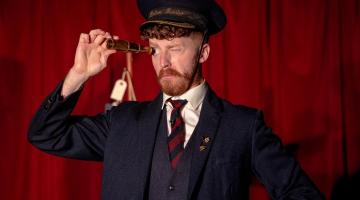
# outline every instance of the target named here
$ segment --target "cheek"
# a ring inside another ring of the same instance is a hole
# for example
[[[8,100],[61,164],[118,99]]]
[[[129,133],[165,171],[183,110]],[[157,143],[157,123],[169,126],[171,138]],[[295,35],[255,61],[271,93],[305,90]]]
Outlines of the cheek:
[[[175,55],[177,56],[173,56],[171,61],[173,62],[171,63],[179,68],[184,68],[184,66],[186,66],[188,61],[187,60],[187,56],[183,55]]]
[[[192,55],[183,55],[185,56],[180,56],[176,61],[175,67],[176,66],[178,71],[183,74],[186,73],[190,73],[192,71],[194,64],[194,60]]]
[[[152,59],[152,64],[155,71],[158,76],[160,69],[159,65],[157,61],[157,58],[156,60],[153,56]]]

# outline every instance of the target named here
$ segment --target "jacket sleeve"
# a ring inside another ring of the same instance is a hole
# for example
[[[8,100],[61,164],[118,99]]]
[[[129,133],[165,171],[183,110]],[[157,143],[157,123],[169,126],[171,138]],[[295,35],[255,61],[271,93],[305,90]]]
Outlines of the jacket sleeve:
[[[56,88],[44,101],[36,113],[29,127],[28,136],[28,141],[39,149],[48,153],[64,157],[87,160],[103,160],[104,146],[109,130],[109,113],[104,113],[93,117],[81,116],[71,116],[70,114],[75,106],[82,90],[80,90],[63,99],[60,94],[62,86],[62,82]]]
[[[312,200],[325,199],[319,191],[292,156],[285,152],[280,140],[272,131],[272,130],[265,125],[262,112],[259,111],[252,127],[252,170],[257,177],[265,186],[272,198],[272,199],[289,200]]]

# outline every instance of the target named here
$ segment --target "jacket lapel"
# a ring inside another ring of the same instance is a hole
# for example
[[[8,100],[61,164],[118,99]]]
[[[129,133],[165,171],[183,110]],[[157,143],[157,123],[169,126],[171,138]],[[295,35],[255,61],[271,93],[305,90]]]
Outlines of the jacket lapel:
[[[219,100],[211,89],[209,88],[206,96],[203,102],[202,108],[198,124],[193,135],[194,142],[191,165],[189,184],[188,195],[188,199],[190,199],[195,187],[198,180],[202,172],[210,151],[216,135],[219,123],[221,118],[220,114],[221,108]]]
[[[150,170],[152,161],[152,157],[157,133],[157,129],[161,116],[162,96],[161,92],[154,101],[150,102],[141,114],[140,113],[138,124],[138,134],[140,135],[139,140],[140,149],[141,153],[141,161],[139,161],[139,165],[137,175],[139,183],[139,189],[141,189],[142,195],[141,199],[144,199],[144,195],[146,191],[149,179]]]

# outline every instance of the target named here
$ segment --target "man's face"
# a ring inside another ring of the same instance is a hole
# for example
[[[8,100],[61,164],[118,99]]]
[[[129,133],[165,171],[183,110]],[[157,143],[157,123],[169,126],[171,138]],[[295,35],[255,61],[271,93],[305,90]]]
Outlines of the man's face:
[[[182,94],[192,87],[193,87],[201,83],[202,79],[201,74],[199,67],[196,67],[198,58],[199,50],[201,44],[202,36],[200,33],[191,33],[190,36],[186,37],[175,38],[171,40],[167,40],[149,39],[149,43],[150,47],[154,48],[155,52],[152,57],[152,61],[157,77],[160,86],[163,92],[171,96],[177,96]],[[200,63],[203,63],[202,59],[200,59]]]

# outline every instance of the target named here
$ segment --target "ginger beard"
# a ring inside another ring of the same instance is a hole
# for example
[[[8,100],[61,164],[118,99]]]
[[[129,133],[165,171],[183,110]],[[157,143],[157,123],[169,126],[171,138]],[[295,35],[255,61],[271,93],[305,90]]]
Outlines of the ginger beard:
[[[187,72],[181,73],[172,68],[169,67],[161,69],[158,75],[157,79],[162,91],[166,94],[172,96],[178,96],[184,93],[192,87],[198,85],[201,81],[201,77],[199,72],[200,66],[196,66],[198,65],[197,58],[198,53],[194,56],[193,61],[193,67],[192,67],[190,72]],[[166,79],[167,76],[171,76],[174,78],[170,79]]]

